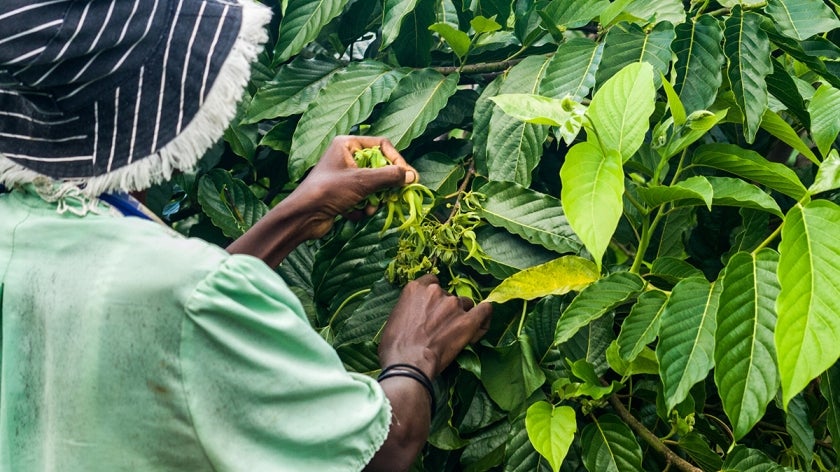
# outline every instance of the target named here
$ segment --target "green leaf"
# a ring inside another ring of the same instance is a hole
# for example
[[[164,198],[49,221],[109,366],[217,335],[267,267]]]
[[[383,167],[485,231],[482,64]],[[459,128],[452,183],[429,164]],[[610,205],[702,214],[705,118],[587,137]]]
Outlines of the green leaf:
[[[379,50],[383,50],[393,43],[399,35],[401,26],[405,17],[416,7],[418,0],[384,0],[382,27],[382,41]]]
[[[665,293],[658,291],[647,291],[640,295],[637,302],[623,322],[617,340],[619,351],[621,358],[627,361],[633,361],[648,344],[654,341],[658,335],[661,315],[664,309],[668,297]]]
[[[685,149],[693,143],[707,135],[709,131],[726,117],[728,110],[724,109],[713,113],[704,110],[700,110],[693,112],[686,117],[686,122],[684,125],[675,127],[674,131],[669,137],[665,146],[656,150],[663,159],[669,159]]]
[[[840,77],[829,72],[826,63],[819,57],[810,55],[803,49],[802,42],[792,39],[779,33],[772,21],[768,18],[763,21],[761,25],[762,30],[767,34],[774,45],[779,47],[783,51],[804,64],[818,74],[829,83],[836,88],[840,88]]]
[[[366,294],[362,300],[348,316],[343,317],[344,321],[339,328],[333,341],[334,346],[357,343],[374,339],[381,330],[397,301],[401,290],[384,279],[375,282],[370,292]],[[341,312],[334,315],[342,315]]]
[[[718,20],[710,15],[702,15],[698,18],[676,26],[676,37],[671,46],[677,57],[675,68],[677,76],[675,88],[686,109],[687,113],[708,109],[714,101],[722,81],[721,69],[725,61],[722,48],[723,33]]]
[[[599,147],[589,142],[581,142],[570,148],[560,171],[562,185],[561,198],[569,223],[591,254],[600,270],[602,258],[621,217],[623,208],[624,176],[620,155],[616,151],[605,155]]]
[[[435,4],[421,1],[403,17],[402,24],[399,34],[390,47],[399,64],[406,67],[427,67],[431,62],[431,51],[435,43],[435,39],[429,26],[435,22]]]
[[[502,27],[499,23],[495,21],[495,15],[493,18],[489,18],[479,15],[474,17],[470,20],[470,24],[473,30],[477,34],[488,33],[500,30]]]
[[[820,152],[823,157],[827,156],[840,131],[840,120],[837,120],[837,111],[840,106],[840,91],[828,84],[822,84],[817,90],[808,105],[808,109],[811,119],[811,135]]]
[[[714,190],[713,205],[732,206],[743,208],[749,208],[766,211],[781,217],[782,212],[775,200],[769,195],[756,186],[741,179],[726,177],[707,177]]]
[[[319,57],[309,59],[299,56],[287,64],[281,67],[275,77],[261,86],[250,103],[243,123],[255,123],[265,119],[271,119],[303,113],[332,75],[341,66],[340,62],[330,59]]]
[[[650,64],[655,72],[655,79],[658,83],[660,73],[665,75],[669,72],[672,53],[670,48],[675,36],[674,26],[666,22],[657,24],[649,33],[636,24],[623,24],[618,27],[611,28],[607,35],[603,59],[597,73],[597,83],[602,84],[626,66],[640,62],[646,62]]]
[[[504,228],[512,233],[520,236],[531,243],[538,244],[557,253],[578,253],[582,246],[569,225],[559,200],[555,198],[529,189],[514,183],[506,182],[489,182],[476,191],[485,195],[479,214],[493,226]]]
[[[562,406],[556,407],[546,401],[540,401],[533,404],[527,409],[525,423],[529,438],[535,449],[548,460],[554,472],[559,471],[574,438],[577,427],[575,410],[568,406]]]
[[[453,193],[457,190],[458,184],[467,172],[461,164],[453,161],[451,157],[443,153],[433,152],[424,155],[414,160],[412,165],[418,173],[423,184],[436,193],[443,195],[447,195]]]
[[[732,257],[727,264],[722,282],[723,288],[720,296],[715,337],[715,381],[722,400],[724,409],[733,426],[733,434],[736,441],[744,437],[763,416],[767,405],[774,398],[779,386],[773,335],[776,320],[775,303],[779,290],[776,274],[778,263],[778,253],[768,248],[755,254],[741,252]]]
[[[776,113],[769,109],[764,112],[760,125],[765,130],[780,140],[799,152],[813,162],[818,164],[819,160],[807,144],[801,139],[796,131],[783,119]]]
[[[840,356],[840,320],[836,315],[840,310],[840,303],[836,295],[840,289],[840,267],[837,256],[840,252],[840,241],[836,236],[837,221],[840,221],[840,207],[830,202],[818,200],[803,206],[797,205],[788,212],[782,230],[782,238],[779,246],[780,258],[778,271],[781,287],[776,306],[778,317],[775,340],[781,379],[784,406],[813,379],[833,365]]]
[[[694,277],[702,277],[704,273],[686,261],[674,257],[664,256],[659,256],[654,261],[650,269],[648,276],[661,278],[669,281],[675,284],[684,279]]]
[[[703,436],[693,431],[680,437],[679,442],[679,446],[706,472],[716,472],[720,471],[723,465],[723,461],[719,455],[712,448]]]
[[[553,28],[562,34],[566,29],[580,27],[588,23],[598,16],[610,3],[605,0],[553,0],[545,8],[539,12],[544,24],[547,28]]]
[[[656,350],[667,410],[670,411],[687,397],[692,386],[706,378],[714,363],[714,354],[716,321],[715,317],[718,310],[718,301],[721,290],[721,283],[711,284],[702,278],[691,278],[679,282],[673,289],[664,311],[661,316],[659,338]]]
[[[639,148],[649,127],[648,119],[654,111],[655,91],[653,84],[653,70],[648,63],[634,63],[627,66],[608,80],[594,95],[589,108],[588,115],[597,134],[597,139],[605,152],[615,151],[620,155],[622,163],[627,161]]]
[[[828,430],[832,438],[840,437],[840,364],[835,363],[832,367],[822,374],[820,384],[819,382],[820,392],[827,402],[826,414],[827,418],[826,422]],[[836,454],[840,449],[840,443],[833,441],[831,442]]]
[[[482,175],[488,175],[488,158],[487,139],[489,132],[490,122],[496,108],[494,103],[490,98],[499,94],[505,76],[500,75],[485,87],[475,104],[473,112],[473,131],[470,138],[473,144],[473,150],[477,172]]]
[[[501,110],[493,110],[487,140],[487,154],[488,178],[492,180],[515,182],[527,187],[531,182],[531,173],[538,163],[543,153],[543,144],[548,134],[548,127],[526,123],[506,114]],[[529,56],[508,71],[507,76],[501,86],[500,93],[525,93],[536,94],[539,90],[539,85],[546,70],[549,60],[543,56]]]
[[[576,332],[569,340],[557,345],[542,362],[554,369],[561,369],[560,363],[568,359],[584,359],[594,367],[598,375],[603,375],[610,368],[606,358],[606,352],[615,338],[613,327],[614,323],[614,315],[611,311],[597,318]],[[556,332],[556,326],[552,326],[552,331]],[[558,355],[555,360],[551,355]]]
[[[520,237],[505,231],[498,231],[490,226],[481,226],[476,231],[476,239],[486,256],[483,262],[483,266],[472,259],[467,261],[470,267],[483,274],[489,274],[499,280],[503,280],[520,271],[555,259],[557,254],[540,246],[529,243]]]
[[[665,203],[674,202],[684,200],[689,200],[704,204],[709,208],[711,208],[714,196],[714,188],[706,177],[702,176],[696,176],[675,183],[670,186],[654,186],[647,188],[639,188],[638,192],[646,204],[652,207],[656,207]]]
[[[800,41],[804,40],[816,34],[827,32],[840,26],[840,22],[830,8],[821,0],[768,0],[765,10],[774,20],[781,33]]]
[[[503,94],[490,98],[505,113],[522,121],[537,124],[555,126],[562,126],[574,116],[564,108],[565,100],[552,98],[534,94],[514,93],[512,94]]]
[[[659,371],[659,366],[654,351],[648,347],[644,347],[640,353],[631,361],[624,360],[619,353],[619,349],[618,345],[615,341],[611,343],[606,352],[606,356],[608,363],[611,368],[625,379],[633,375],[643,374],[658,375]]]
[[[393,143],[396,149],[401,150],[407,148],[411,141],[422,134],[425,130],[428,124],[434,120],[445,106],[449,98],[456,92],[459,79],[458,73],[445,76],[431,69],[422,69],[413,71],[401,79],[380,116],[372,126],[369,134],[376,136],[385,136]]]
[[[785,414],[785,424],[787,432],[790,436],[793,449],[803,458],[805,463],[810,465],[813,460],[815,441],[815,434],[814,429],[810,422],[809,407],[808,402],[803,395],[796,395],[788,404]]]
[[[785,68],[775,57],[772,61],[773,65],[773,73],[764,78],[768,87],[768,91],[784,105],[791,114],[799,120],[799,122],[807,128],[811,128],[811,121],[803,97],[797,89],[797,84]],[[809,83],[808,88],[814,93]]]
[[[221,169],[213,169],[200,179],[198,189],[198,201],[202,209],[210,218],[214,225],[221,229],[224,234],[230,238],[237,238],[250,228],[268,212],[268,207],[258,198],[254,194],[243,181],[233,178],[230,173]]]
[[[287,0],[288,4],[284,12],[279,28],[279,35],[275,49],[274,64],[279,64],[298,54],[304,47],[318,36],[322,28],[327,25],[330,21],[341,13],[348,0]]]
[[[744,12],[740,5],[732,9],[732,15],[725,20],[724,36],[725,36],[724,52],[729,62],[727,73],[738,105],[744,117],[744,135],[748,143],[753,141],[768,104],[768,94],[765,77],[772,72],[772,64],[770,60],[770,44],[766,34],[760,27],[762,16],[753,12]]]
[[[553,470],[544,457],[536,451],[528,435],[526,420],[527,411],[521,414],[511,426],[511,434],[508,439],[505,449],[505,465],[504,472],[551,472]]]
[[[660,75],[662,82],[662,86],[666,93],[668,106],[671,112],[675,125],[680,126],[686,122],[687,116],[685,108],[672,84],[667,79],[664,75]]]
[[[532,348],[526,336],[521,336],[519,340],[512,345],[494,349],[481,354],[481,380],[488,393],[495,403],[505,411],[516,411],[532,393],[542,386],[545,381],[545,376],[534,357]]]
[[[589,92],[595,85],[595,75],[603,57],[604,43],[599,43],[583,38],[572,38],[560,45],[548,64],[545,76],[540,85],[540,94],[557,98],[569,96],[574,100],[579,101],[588,96]],[[587,3],[599,3],[597,2],[583,2]]]
[[[598,418],[584,428],[581,435],[581,443],[583,447],[583,459],[588,472],[630,472],[635,471],[642,472],[642,450],[631,430],[618,416],[607,414]]]
[[[758,450],[745,447],[739,445],[734,448],[731,453],[727,454],[726,459],[723,464],[723,472],[781,472],[789,470],[780,466],[762,452]]]
[[[831,150],[827,158],[822,163],[819,168],[815,177],[814,182],[808,190],[810,194],[814,195],[823,192],[833,190],[840,188],[840,156],[836,150]]]
[[[616,272],[595,282],[583,289],[562,314],[555,331],[555,344],[558,345],[568,340],[583,327],[624,303],[638,296],[644,286],[644,282],[638,275],[628,272]]]
[[[430,26],[429,25],[429,30],[436,32],[449,44],[455,54],[460,58],[464,58],[468,52],[471,44],[469,36],[464,32],[447,23],[436,23]]]
[[[744,179],[753,181],[798,200],[805,196],[807,191],[794,171],[782,164],[770,162],[756,152],[731,144],[708,144],[698,148],[693,159],[693,164],[711,167],[731,173]]]
[[[348,133],[352,127],[368,117],[376,105],[386,100],[397,85],[400,74],[386,65],[373,61],[364,61],[352,63],[332,77],[302,116],[293,137],[289,163],[290,176],[294,180],[299,180],[307,170],[315,164],[335,136]]]
[[[594,400],[598,400],[621,389],[623,386],[620,382],[614,381],[609,385],[606,386],[602,384],[600,379],[593,366],[586,359],[581,359],[571,363],[571,368],[572,374],[583,382],[576,385],[578,395],[584,395]],[[569,379],[561,379],[559,379],[560,385]]]
[[[484,301],[489,301],[501,303],[514,299],[532,300],[550,295],[559,295],[574,291],[579,291],[598,279],[599,273],[594,264],[590,261],[577,256],[565,256],[549,262],[524,270],[505,279],[492,291]]]
[[[626,7],[625,12],[641,19],[650,20],[652,24],[658,24],[661,22],[668,22],[674,25],[678,25],[686,21],[686,12],[682,2],[679,0],[635,0]]]

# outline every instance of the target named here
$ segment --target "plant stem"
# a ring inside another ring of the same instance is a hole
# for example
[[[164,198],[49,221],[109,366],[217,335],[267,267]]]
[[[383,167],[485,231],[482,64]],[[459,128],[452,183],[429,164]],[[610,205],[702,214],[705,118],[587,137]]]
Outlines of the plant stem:
[[[436,67],[433,69],[445,75],[449,75],[458,72],[465,74],[477,74],[499,72],[506,70],[521,62],[521,59],[514,59],[505,61],[486,63],[481,63],[459,66],[450,66]]]
[[[784,224],[780,224],[764,241],[752,251],[753,255],[769,245],[780,233]]]
[[[615,394],[611,394],[609,398],[610,403],[625,423],[632,429],[648,444],[665,458],[667,462],[683,472],[704,472],[699,468],[694,466],[673,452],[625,408]]]
[[[458,189],[456,193],[456,200],[453,204],[452,210],[449,215],[447,219],[441,224],[446,224],[459,212],[461,199],[473,177],[475,174],[475,170],[474,161],[470,160],[468,169],[465,177]]]
[[[526,316],[527,310],[527,301],[523,299],[523,307],[522,312],[520,318],[519,325],[517,331],[517,339],[519,339],[523,328]]]
[[[333,315],[328,322],[328,326],[332,324],[338,315],[347,304],[351,301],[360,296],[364,296],[372,290],[370,289],[362,289],[348,296],[338,307]]]

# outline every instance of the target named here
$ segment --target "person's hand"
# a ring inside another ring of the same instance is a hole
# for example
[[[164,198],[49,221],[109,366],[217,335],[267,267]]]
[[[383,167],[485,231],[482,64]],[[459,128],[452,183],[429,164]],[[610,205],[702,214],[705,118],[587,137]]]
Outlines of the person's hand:
[[[457,355],[468,343],[475,342],[487,332],[493,305],[486,303],[475,304],[468,298],[451,295],[440,287],[437,277],[433,275],[425,275],[406,285],[384,328],[379,348],[380,363],[383,367],[397,363],[408,363],[420,368],[431,378],[435,377],[454,360]]]
[[[388,140],[381,137],[351,136],[339,136],[334,139],[319,161],[294,193],[298,194],[298,201],[310,202],[311,217],[306,229],[310,239],[319,238],[328,232],[336,216],[348,213],[369,195],[377,191],[390,187],[396,187],[414,182],[419,178],[416,170],[409,166]],[[387,159],[394,164],[375,169],[361,169],[357,167],[353,155],[357,150],[378,146]],[[370,215],[376,208],[366,208]]]

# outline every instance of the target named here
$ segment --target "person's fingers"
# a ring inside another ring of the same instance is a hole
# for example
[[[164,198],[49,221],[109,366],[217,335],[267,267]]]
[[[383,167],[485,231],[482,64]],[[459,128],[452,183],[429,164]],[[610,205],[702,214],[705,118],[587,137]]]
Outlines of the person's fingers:
[[[459,297],[459,300],[462,308],[466,311],[468,311],[473,308],[475,304],[473,300],[471,298],[467,297]]]
[[[489,328],[493,308],[491,303],[483,302],[477,305],[465,314],[474,330],[475,334],[470,341],[470,343],[474,343],[481,339]]]
[[[419,181],[419,173],[413,167],[408,164],[400,153],[396,149],[389,140],[385,138],[381,138],[380,149],[388,160],[389,159],[395,166],[406,168],[404,183],[409,184],[414,183]]]
[[[429,273],[422,276],[414,280],[414,282],[420,285],[425,286],[429,286],[439,284],[439,280],[437,276]]]
[[[390,187],[397,187],[403,184],[406,177],[406,169],[399,166],[391,165],[374,169],[363,169],[365,173],[362,180],[367,188],[365,190],[369,193],[382,189]]]

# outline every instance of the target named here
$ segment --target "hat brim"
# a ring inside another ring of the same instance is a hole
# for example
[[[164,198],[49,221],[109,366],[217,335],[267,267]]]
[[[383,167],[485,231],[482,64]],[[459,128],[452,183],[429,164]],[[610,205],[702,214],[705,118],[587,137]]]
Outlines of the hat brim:
[[[45,177],[78,185],[86,195],[94,196],[113,190],[129,191],[140,190],[170,178],[175,170],[192,170],[206,150],[219,140],[234,116],[250,75],[251,63],[255,61],[267,37],[264,27],[270,19],[271,10],[255,2],[246,2],[239,5],[217,2],[213,12],[207,8],[208,2],[182,2],[162,40],[158,42],[156,51],[148,55],[139,69],[121,73],[116,86],[70,112],[52,119],[57,125],[51,127],[42,125],[50,120],[39,119],[33,121],[31,109],[12,114],[22,116],[22,130],[10,129],[14,120],[3,119],[6,136],[36,137],[17,144],[7,139],[0,143],[0,182],[9,186],[33,181]],[[233,40],[220,47],[226,36],[231,36]],[[185,37],[179,28],[189,28]],[[13,98],[14,93],[7,93],[6,100]]]

